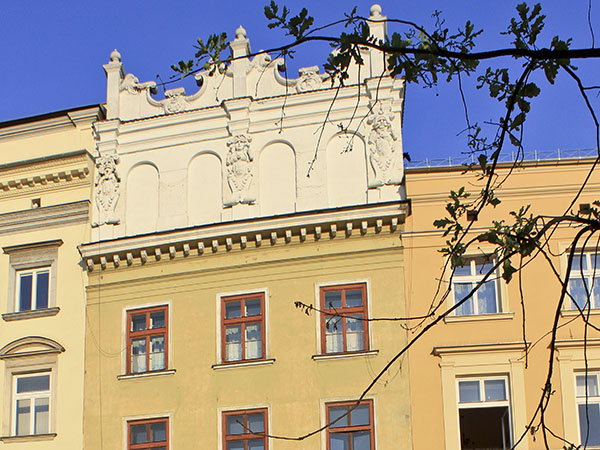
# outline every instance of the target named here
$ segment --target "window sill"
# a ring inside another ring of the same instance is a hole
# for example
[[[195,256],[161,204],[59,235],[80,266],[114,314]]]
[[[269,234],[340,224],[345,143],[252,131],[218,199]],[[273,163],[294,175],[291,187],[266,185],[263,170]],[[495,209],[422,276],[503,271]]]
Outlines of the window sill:
[[[152,372],[147,372],[132,374],[128,374],[118,375],[117,378],[119,380],[133,379],[153,377],[159,376],[172,375],[177,371],[174,368],[169,370],[165,370]]]
[[[312,359],[316,361],[323,360],[337,359],[344,358],[363,357],[374,356],[378,354],[379,350],[371,350],[367,351],[364,351],[347,353],[325,354],[312,355]]]
[[[57,435],[57,433],[48,433],[46,434],[27,435],[19,436],[4,436],[0,437],[0,441],[5,443],[20,442],[29,442],[40,441],[53,440]]]
[[[217,370],[232,368],[245,367],[253,366],[268,365],[273,364],[275,361],[274,357],[270,359],[266,359],[254,361],[245,361],[230,363],[225,363],[215,364],[211,366],[212,369]]]
[[[514,312],[507,312],[505,313],[487,314],[475,315],[453,316],[448,316],[444,318],[444,323],[463,322],[477,321],[498,320],[512,320],[514,317]]]
[[[575,309],[569,309],[567,310],[562,310],[561,313],[561,317],[572,317],[579,316],[580,314],[579,310]],[[597,309],[590,309],[589,312],[590,316],[595,316],[600,315],[600,309],[595,308]],[[587,310],[584,309],[582,313],[587,314]]]
[[[58,307],[52,307],[50,308],[39,309],[33,310],[23,311],[6,313],[2,314],[2,319],[5,321],[13,321],[43,317],[56,316],[61,309]]]

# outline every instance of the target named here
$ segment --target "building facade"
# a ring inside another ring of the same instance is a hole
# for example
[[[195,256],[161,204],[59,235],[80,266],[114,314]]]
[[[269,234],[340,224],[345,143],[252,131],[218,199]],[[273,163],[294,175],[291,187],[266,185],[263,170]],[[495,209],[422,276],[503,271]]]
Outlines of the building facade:
[[[2,444],[29,449],[52,449],[81,448],[83,443],[83,387],[85,310],[85,275],[82,271],[77,246],[90,237],[89,216],[95,143],[91,131],[91,124],[103,118],[103,109],[95,105],[0,124],[0,239],[0,304],[2,308],[0,331],[0,375]]]
[[[383,377],[356,405],[363,391],[407,337],[403,328],[394,323],[370,321],[373,317],[404,316],[403,255],[400,234],[410,209],[402,185],[404,174],[401,135],[404,80],[383,77],[383,54],[365,50],[366,67],[353,69],[347,86],[333,85],[317,67],[303,68],[296,80],[282,77],[281,62],[262,53],[250,59],[250,43],[242,26],[230,46],[236,59],[222,76],[197,75],[199,91],[187,97],[181,88],[166,91],[164,100],[155,96],[156,86],[124,71],[120,54],[115,50],[104,67],[107,74],[107,118],[94,125],[98,136],[98,183],[95,194],[92,239],[79,248],[90,280],[87,291],[85,449],[192,448],[198,446],[217,449],[354,448],[384,448],[402,441],[410,447],[410,413],[407,362]],[[377,7],[372,9],[372,34],[383,38],[386,21]],[[335,425],[320,433],[314,431],[341,417]]]
[[[543,393],[549,368],[551,333],[562,286],[555,274],[566,276],[568,250],[579,227],[562,225],[553,231],[545,248],[549,259],[540,254],[526,264],[508,285],[500,278],[500,271],[479,289],[475,296],[423,336],[409,351],[413,448],[477,449],[498,448],[537,449],[546,449],[546,443],[537,419],[532,430],[528,426],[535,415]],[[595,329],[600,323],[595,260],[597,238],[593,237],[577,252],[568,287],[569,295],[559,313],[550,400],[544,420],[551,432],[564,438],[567,443],[547,432],[549,449],[561,449],[569,443],[580,445],[587,441],[589,449],[600,445],[600,423],[598,389],[598,371],[600,367],[600,337]],[[403,232],[407,309],[410,317],[427,316],[434,305],[441,305],[432,318],[459,302],[497,261],[492,244],[475,243],[466,254],[465,266],[457,268],[452,274],[440,252],[448,238],[432,225],[434,220],[445,217],[449,191],[463,187],[475,194],[480,193],[485,183],[473,173],[464,173],[464,166],[407,169],[406,187],[413,210]],[[590,157],[526,161],[510,174],[496,194],[502,201],[497,207],[484,210],[472,224],[471,237],[490,228],[495,219],[513,223],[510,212],[531,204],[529,213],[560,216],[587,210],[600,193],[600,178],[593,165],[594,159]],[[585,282],[590,292],[589,325],[586,333],[583,318],[575,303],[586,311]],[[502,164],[498,171],[498,180],[508,175],[513,164]],[[586,365],[588,371],[587,420],[585,383]],[[591,175],[581,195],[577,196],[590,171]],[[513,266],[519,267],[519,258],[513,258]]]

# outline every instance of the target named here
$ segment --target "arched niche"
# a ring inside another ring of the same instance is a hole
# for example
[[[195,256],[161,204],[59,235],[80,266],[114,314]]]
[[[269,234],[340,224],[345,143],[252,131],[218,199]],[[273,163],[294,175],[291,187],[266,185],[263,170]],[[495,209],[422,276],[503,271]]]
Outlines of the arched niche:
[[[132,168],[128,174],[126,188],[126,218],[127,234],[139,234],[156,230],[158,215],[159,217],[159,173],[156,167],[149,163],[141,163]]]
[[[294,212],[296,203],[296,168],[295,153],[291,146],[286,143],[280,142],[276,142],[267,145],[260,153],[259,160],[259,202],[261,215],[271,215]]]
[[[336,134],[329,142],[327,148],[327,187],[329,206],[334,207],[367,203],[367,168],[364,141],[360,135],[348,132]]]
[[[188,167],[188,216],[190,225],[217,222],[221,220],[221,214],[223,206],[223,201],[222,188],[223,184],[222,177],[222,167],[220,158],[212,153],[205,152],[194,157],[191,161]]]

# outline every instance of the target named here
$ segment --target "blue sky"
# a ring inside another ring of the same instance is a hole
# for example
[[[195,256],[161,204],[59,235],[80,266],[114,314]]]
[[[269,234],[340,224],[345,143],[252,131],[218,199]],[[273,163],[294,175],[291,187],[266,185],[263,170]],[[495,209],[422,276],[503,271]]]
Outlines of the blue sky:
[[[155,80],[158,73],[165,81],[171,74],[170,65],[192,55],[195,38],[225,30],[231,39],[240,23],[246,28],[253,50],[266,49],[289,41],[280,31],[268,30],[263,8],[267,1],[243,0],[197,1],[172,0],[168,2],[113,0],[94,2],[83,0],[24,0],[16,2],[3,1],[0,10],[0,53],[3,62],[0,77],[3,94],[0,104],[0,122],[83,105],[105,102],[106,83],[102,65],[108,61],[110,53],[115,47],[121,52],[126,71],[134,73],[142,81]],[[432,90],[409,84],[407,88],[403,132],[404,146],[414,160],[460,155],[465,149],[465,137],[459,133],[465,128],[464,113],[456,85],[442,85]],[[528,150],[591,148],[595,145],[592,122],[572,81],[562,75],[553,87],[542,77],[539,81],[543,96],[533,102],[533,110],[527,123],[525,144]],[[431,25],[431,12],[442,10],[450,28],[462,26],[467,19],[485,31],[480,43],[482,49],[508,46],[509,38],[500,35],[515,12],[514,7],[519,2],[504,0],[432,0],[428,2],[410,0],[380,1],[385,15]],[[542,46],[554,35],[573,38],[573,47],[590,47],[592,41],[587,22],[588,0],[552,0],[542,2],[547,25],[542,37]],[[339,18],[355,4],[360,14],[367,15],[372,2],[327,0],[286,3],[294,11],[306,5],[318,26]],[[486,92],[474,89],[475,79],[465,82],[470,118],[479,121],[497,121],[501,110]],[[302,49],[287,66],[291,75],[300,67],[323,64],[329,50],[327,46]],[[579,71],[586,84],[599,85],[600,61],[578,61]],[[592,3],[592,26],[600,43],[600,3]],[[593,106],[600,107],[600,98],[591,92]],[[187,94],[193,93],[192,85],[186,85]]]

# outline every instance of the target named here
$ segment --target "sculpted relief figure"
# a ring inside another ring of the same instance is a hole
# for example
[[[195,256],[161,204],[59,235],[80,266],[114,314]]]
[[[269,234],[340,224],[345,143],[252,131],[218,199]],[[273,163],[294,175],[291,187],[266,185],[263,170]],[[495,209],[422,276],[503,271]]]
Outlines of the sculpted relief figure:
[[[105,224],[117,224],[121,221],[115,217],[115,207],[120,194],[119,189],[121,180],[117,172],[116,168],[119,158],[116,154],[100,155],[96,160],[97,175],[95,181],[95,199],[98,212],[98,220],[91,225],[95,227]]]
[[[255,201],[254,196],[250,193],[253,177],[253,164],[254,156],[250,146],[252,138],[245,134],[237,134],[229,139],[227,143],[228,147],[228,151],[226,160],[227,180],[231,193],[231,197],[229,201],[225,203],[225,206],[230,206],[239,203],[245,203],[249,204]]]
[[[156,93],[157,91],[156,83],[152,81],[140,83],[138,78],[130,73],[126,74],[120,86],[120,91],[125,90],[131,94],[137,94],[146,90],[147,89],[151,91],[152,93]]]
[[[370,115],[366,122],[373,127],[372,128],[368,138],[369,154],[369,160],[374,172],[374,178],[370,180],[369,185],[370,188],[391,184],[400,184],[402,181],[402,159],[403,155],[396,148],[396,144],[397,136],[394,131],[392,126],[394,115],[391,111],[385,112],[380,103],[378,110]]]
[[[303,92],[322,88],[323,82],[321,75],[319,73],[319,67],[317,66],[308,67],[299,69],[300,76],[298,80],[296,88],[298,92]]]

